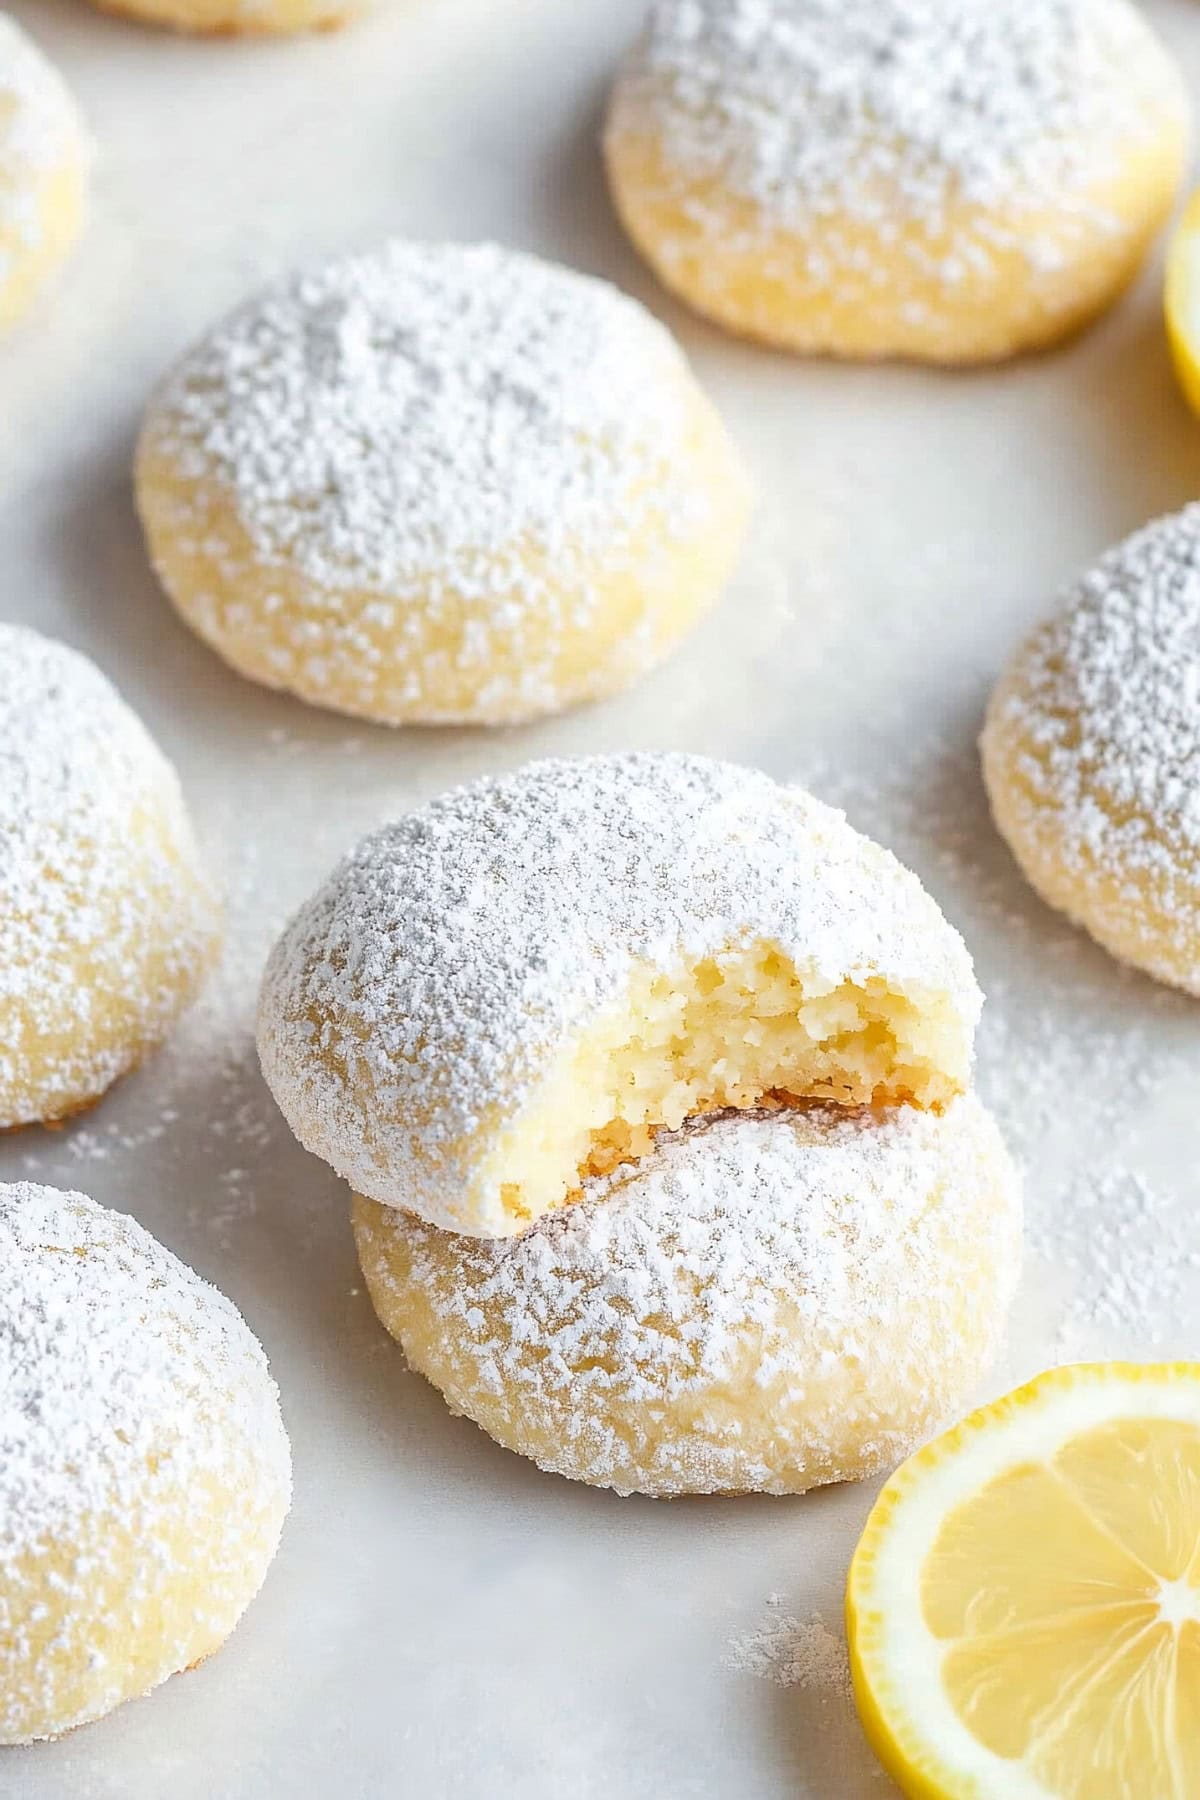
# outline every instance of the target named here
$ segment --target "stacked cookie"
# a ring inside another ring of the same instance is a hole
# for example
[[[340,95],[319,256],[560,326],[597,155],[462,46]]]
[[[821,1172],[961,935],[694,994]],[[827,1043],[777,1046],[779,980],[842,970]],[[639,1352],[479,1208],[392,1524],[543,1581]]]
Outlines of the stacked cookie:
[[[293,920],[270,958],[260,1002],[259,1045],[265,1075],[298,1138],[351,1182],[362,1265],[381,1318],[453,1406],[544,1467],[628,1493],[788,1492],[877,1470],[895,1460],[968,1391],[993,1351],[1016,1279],[1020,1231],[1018,1187],[993,1124],[968,1090],[980,999],[967,950],[914,877],[820,802],[757,773],[688,756],[637,754],[540,764],[454,792],[363,842]]]

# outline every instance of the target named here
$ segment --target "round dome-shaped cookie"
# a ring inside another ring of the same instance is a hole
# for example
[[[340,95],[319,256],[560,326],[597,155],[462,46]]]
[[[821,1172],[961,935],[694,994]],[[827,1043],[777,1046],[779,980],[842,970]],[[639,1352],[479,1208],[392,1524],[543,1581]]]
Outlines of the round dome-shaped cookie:
[[[453,792],[363,841],[289,925],[269,960],[259,1007],[259,1052],[266,1077],[295,1134],[362,1193],[468,1235],[509,1236],[575,1194],[583,1178],[645,1153],[659,1127],[674,1129],[695,1114],[819,1097],[850,1105],[908,1100],[941,1105],[968,1083],[980,999],[967,950],[915,878],[828,807],[759,773],[695,757],[647,753],[542,763]]]
[[[290,1449],[262,1348],[233,1306],[133,1221],[81,1195],[22,1183],[0,1189],[0,1745],[57,1736],[107,1713],[213,1653],[228,1636],[264,1581],[291,1501]]]
[[[366,0],[93,0],[101,10],[189,34],[258,37],[333,30],[365,11]]]
[[[641,1166],[589,1184],[582,1199],[516,1238],[489,1242],[439,1231],[404,1213],[358,1198],[353,1216],[363,1272],[381,1321],[403,1346],[409,1362],[497,1441],[549,1470],[599,1486],[657,1496],[743,1492],[799,1493],[817,1484],[866,1477],[893,1466],[964,1401],[998,1349],[1020,1262],[1021,1207],[1018,1183],[995,1126],[973,1095],[936,1114],[908,1107],[881,1114],[816,1110],[722,1116],[664,1138]]]
[[[787,349],[852,357],[899,356],[951,363],[994,359],[1056,340],[1103,310],[1133,276],[1169,210],[1187,155],[1188,111],[1181,78],[1136,8],[1125,0],[660,0],[616,84],[605,139],[612,192],[629,234],[664,282],[694,307],[727,328]]]
[[[197,990],[218,949],[220,906],[201,865],[175,772],[108,681],[82,655],[26,629],[0,624],[0,1129],[62,1119],[88,1106],[160,1041]]]
[[[151,555],[168,594],[191,626],[241,673],[327,708],[387,722],[511,724],[620,690],[653,666],[683,637],[718,594],[738,552],[748,509],[748,487],[728,438],[671,337],[644,309],[606,284],[503,249],[394,243],[292,279],[244,307],[186,358],[150,404],[137,456],[138,500]]]
[[[984,772],[995,820],[1034,888],[1119,958],[1168,983],[1200,995],[1200,505],[1152,523],[1109,552],[1066,596],[1062,609],[1027,641],[993,694],[982,742]]]
[[[47,279],[60,266],[78,237],[82,226],[91,154],[89,139],[76,106],[62,78],[12,18],[0,12],[0,332],[26,312]]]

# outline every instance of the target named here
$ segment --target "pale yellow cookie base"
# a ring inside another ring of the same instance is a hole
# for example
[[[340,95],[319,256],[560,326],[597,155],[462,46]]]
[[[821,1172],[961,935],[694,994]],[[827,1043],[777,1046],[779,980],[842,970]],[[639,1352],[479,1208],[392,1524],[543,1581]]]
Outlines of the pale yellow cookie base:
[[[224,36],[256,37],[334,31],[359,16],[365,7],[353,0],[348,4],[337,4],[335,0],[262,0],[262,4],[247,4],[247,0],[92,0],[100,11],[186,34]]]
[[[29,231],[20,235],[0,225],[0,325],[2,334],[29,312],[39,295],[75,246],[83,227],[88,179],[87,159],[82,140],[75,155],[41,177],[30,199],[33,223]]]
[[[1031,733],[1016,732],[1004,722],[1004,701],[1022,685],[1020,660],[996,689],[981,744],[984,776],[994,820],[1031,886],[1046,903],[1079,925],[1115,958],[1169,985],[1200,997],[1200,869],[1178,859],[1161,869],[1120,865],[1112,858],[1105,858],[1072,826],[1055,799],[1055,785]],[[1158,841],[1165,857],[1168,849],[1151,819],[1143,822],[1147,846]]]
[[[134,1070],[158,1044],[195,996],[217,956],[222,938],[221,909],[172,802],[160,812],[151,803],[131,818],[120,850],[122,873],[118,888],[78,895],[79,917],[90,920],[89,934],[60,929],[58,905],[38,922],[0,919],[0,964],[6,965],[5,991],[0,993],[0,1128],[60,1123],[94,1105],[113,1082]],[[111,871],[117,853],[107,847],[99,865]],[[23,953],[31,958],[27,966],[14,966]],[[42,967],[53,974],[50,982],[39,978]]]
[[[665,659],[718,598],[740,551],[750,506],[747,481],[717,415],[697,389],[690,399],[691,426],[669,479],[706,502],[704,517],[690,529],[674,530],[669,519],[670,498],[635,494],[614,515],[614,538],[623,516],[646,517],[630,544],[579,579],[533,557],[519,558],[518,590],[510,602],[500,585],[475,598],[448,590],[439,571],[430,570],[426,597],[322,589],[293,567],[268,565],[258,557],[237,515],[233,495],[186,478],[158,445],[152,414],[142,437],[136,472],[138,503],[152,560],[165,590],[189,625],[238,672],[266,686],[286,690],[319,707],[392,725],[507,725],[547,715],[621,691]]]
[[[611,191],[628,234],[664,284],[694,309],[732,332],[793,352],[858,359],[899,358],[946,364],[982,363],[1049,346],[1081,328],[1112,304],[1137,273],[1169,212],[1183,172],[1188,130],[1175,88],[1165,91],[1160,131],[1152,141],[1130,147],[1120,175],[1067,205],[1001,218],[964,205],[934,238],[906,218],[897,196],[886,229],[844,218],[818,218],[800,236],[765,225],[755,207],[711,182],[693,179],[667,162],[657,141],[613,128],[605,141]]]
[[[0,1566],[0,1604],[6,1624],[0,1640],[0,1713],[6,1721],[0,1744],[19,1744],[57,1737],[104,1716],[126,1701],[144,1696],[173,1675],[195,1667],[221,1647],[259,1591],[277,1546],[289,1502],[286,1493],[225,1489],[195,1480],[172,1495],[162,1474],[147,1472],[147,1493],[154,1496],[152,1509],[133,1498],[126,1516],[88,1520],[73,1536]]]
[[[846,1292],[863,1317],[852,1343],[784,1288],[761,1299],[792,1345],[787,1367],[773,1373],[763,1367],[760,1330],[747,1331],[743,1354],[719,1385],[635,1405],[628,1396],[632,1370],[617,1370],[614,1384],[569,1395],[541,1378],[545,1345],[515,1336],[504,1298],[480,1275],[473,1240],[431,1230],[401,1213],[355,1196],[352,1216],[362,1270],[380,1321],[402,1345],[410,1365],[442,1392],[451,1410],[471,1419],[502,1446],[570,1479],[660,1498],[708,1493],[802,1493],[818,1485],[869,1477],[893,1466],[965,1400],[997,1352],[1018,1263],[1021,1211],[1018,1184],[994,1123],[973,1098],[958,1103],[942,1123],[947,1145],[918,1250],[902,1237],[896,1243],[888,1296],[911,1294],[923,1317],[918,1350],[903,1316],[879,1328],[879,1298],[854,1261],[852,1224],[847,1223]],[[414,1233],[419,1234],[423,1262],[436,1264],[432,1278],[417,1281],[413,1272]],[[554,1239],[563,1283],[572,1279],[565,1239]],[[505,1345],[503,1373],[487,1346]],[[590,1301],[582,1290],[571,1301],[581,1311]],[[636,1371],[653,1390],[656,1371]]]
[[[510,1236],[578,1190],[582,1175],[602,1173],[645,1154],[659,1129],[675,1130],[687,1119],[731,1108],[744,1110],[816,1099],[846,1106],[908,1102],[939,1107],[961,1092],[969,1080],[970,1048],[948,995],[940,1005],[932,996],[924,1009],[880,983],[818,991],[773,944],[755,944],[668,974],[645,966],[635,971],[628,996],[567,1052],[481,1163],[470,1191],[471,1216],[459,1228],[480,1235]]]

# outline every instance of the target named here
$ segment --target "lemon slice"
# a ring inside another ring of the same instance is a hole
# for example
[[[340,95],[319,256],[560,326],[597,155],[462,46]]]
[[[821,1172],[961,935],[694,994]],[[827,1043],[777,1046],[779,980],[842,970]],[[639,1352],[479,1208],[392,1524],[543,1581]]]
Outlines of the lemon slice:
[[[973,1415],[904,1464],[883,1489],[853,1559],[846,1598],[851,1661],[859,1713],[873,1747],[906,1794],[943,1800],[1200,1800],[1200,1363],[1151,1366],[1104,1364],[1055,1369]]]
[[[1200,193],[1199,189],[1191,198],[1172,236],[1167,257],[1165,308],[1168,336],[1177,373],[1186,396],[1193,409],[1200,413]]]

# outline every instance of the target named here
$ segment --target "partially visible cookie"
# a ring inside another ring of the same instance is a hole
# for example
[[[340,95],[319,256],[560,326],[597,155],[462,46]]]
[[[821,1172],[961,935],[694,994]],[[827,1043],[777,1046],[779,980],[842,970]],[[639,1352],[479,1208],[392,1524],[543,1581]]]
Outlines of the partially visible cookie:
[[[260,1345],[233,1306],[127,1217],[78,1194],[22,1183],[0,1189],[0,1745],[55,1737],[106,1714],[218,1650],[258,1592],[276,1549],[291,1497],[291,1458],[276,1389]]]
[[[416,1369],[502,1445],[574,1480],[655,1496],[747,1492],[798,1493],[818,1484],[864,1477],[892,1467],[966,1399],[998,1350],[1020,1263],[1020,1187],[990,1115],[969,1095],[939,1115],[904,1106],[885,1115],[830,1110],[724,1115],[663,1138],[641,1165],[589,1183],[577,1204],[543,1219],[520,1238],[489,1242],[441,1232],[402,1212],[358,1199],[353,1216],[363,1271],[380,1318]]]
[[[77,106],[60,75],[12,18],[0,12],[0,333],[23,317],[73,247],[82,229],[91,159],[90,141]]]
[[[82,655],[20,626],[0,625],[0,1129],[62,1119],[92,1104],[161,1041],[198,990],[216,955],[221,937],[221,906],[199,855],[176,774],[143,727],[102,674]]]
[[[1148,525],[1111,551],[1064,596],[1059,612],[1031,636],[995,689],[982,741],[984,771],[995,820],[1035,889],[1122,960],[1190,993],[1200,994],[1200,504]]]

